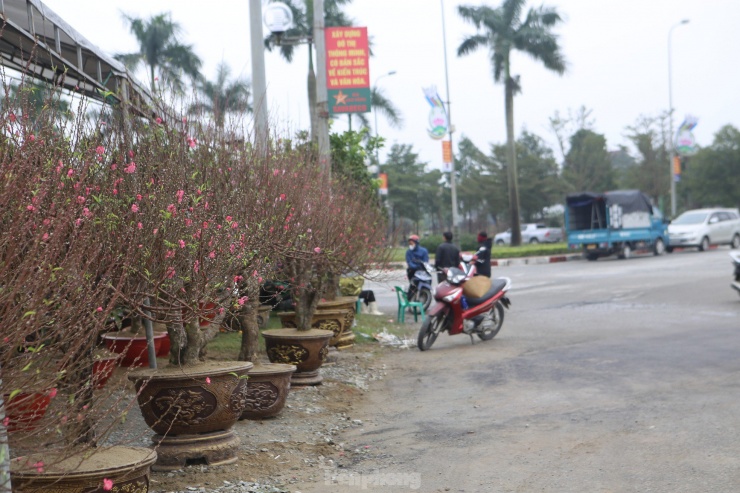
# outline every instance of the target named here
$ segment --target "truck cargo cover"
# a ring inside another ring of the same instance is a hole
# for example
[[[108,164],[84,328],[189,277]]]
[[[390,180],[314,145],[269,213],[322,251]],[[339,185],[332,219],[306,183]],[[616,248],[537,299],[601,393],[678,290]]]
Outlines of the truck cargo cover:
[[[607,206],[614,204],[620,205],[624,214],[635,212],[647,212],[652,214],[653,210],[650,200],[646,195],[638,190],[616,190],[602,193],[582,192],[568,195],[566,198],[567,205],[573,207],[582,207],[596,201],[605,201]]]

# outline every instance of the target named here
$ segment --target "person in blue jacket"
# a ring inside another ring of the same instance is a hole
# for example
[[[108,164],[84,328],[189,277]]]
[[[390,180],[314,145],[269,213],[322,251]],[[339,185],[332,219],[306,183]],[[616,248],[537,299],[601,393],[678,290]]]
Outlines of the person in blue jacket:
[[[407,276],[409,281],[413,278],[414,274],[417,270],[424,270],[424,262],[429,262],[429,255],[427,249],[423,247],[419,244],[419,237],[416,235],[411,235],[408,239],[408,249],[406,252]]]

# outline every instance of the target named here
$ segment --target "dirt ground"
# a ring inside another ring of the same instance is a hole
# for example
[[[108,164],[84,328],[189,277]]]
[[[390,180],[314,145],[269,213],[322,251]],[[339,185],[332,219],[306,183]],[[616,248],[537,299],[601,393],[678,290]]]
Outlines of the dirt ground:
[[[277,417],[256,421],[239,421],[233,429],[241,441],[237,462],[231,465],[219,466],[194,465],[172,472],[152,472],[150,489],[152,493],[184,492],[294,493],[293,484],[322,481],[326,470],[338,461],[352,462],[354,456],[361,456],[363,451],[354,449],[339,440],[340,433],[349,429],[362,427],[363,423],[353,417],[353,409],[367,391],[370,382],[385,378],[386,370],[379,362],[381,353],[396,350],[372,344],[355,347],[341,352],[331,351],[328,362],[321,371],[324,380],[320,386],[291,388],[285,408]],[[110,437],[114,441],[150,447],[151,432],[141,433],[141,429],[147,429],[137,409],[132,409],[123,428]]]

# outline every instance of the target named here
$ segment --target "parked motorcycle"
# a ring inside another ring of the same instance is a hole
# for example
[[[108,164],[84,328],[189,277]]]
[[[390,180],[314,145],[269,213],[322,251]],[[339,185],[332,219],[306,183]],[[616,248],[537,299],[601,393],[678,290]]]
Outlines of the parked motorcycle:
[[[732,251],[730,253],[734,267],[734,282],[731,283],[731,287],[740,293],[740,252]]]
[[[425,311],[428,310],[432,300],[432,275],[434,274],[435,270],[434,266],[425,262],[423,270],[417,270],[411,280],[407,293],[408,301],[417,301],[422,303]]]
[[[418,335],[417,345],[422,352],[431,348],[439,334],[446,331],[450,335],[465,333],[471,337],[471,343],[475,342],[472,335],[476,335],[482,340],[489,340],[496,336],[502,327],[504,316],[504,308],[509,308],[511,303],[506,294],[511,287],[511,279],[504,277],[490,280],[490,287],[482,296],[474,298],[464,295],[464,285],[475,277],[477,256],[466,254],[462,258],[459,268],[450,268],[446,270],[447,280],[437,286],[434,295],[436,303],[427,313],[427,317],[423,323]]]

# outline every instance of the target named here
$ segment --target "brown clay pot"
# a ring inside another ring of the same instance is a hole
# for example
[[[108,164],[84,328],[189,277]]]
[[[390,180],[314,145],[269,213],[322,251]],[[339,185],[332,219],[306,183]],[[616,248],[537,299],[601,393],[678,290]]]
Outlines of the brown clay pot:
[[[227,430],[239,419],[246,405],[247,393],[247,379],[239,377],[246,376],[253,363],[245,362],[232,362],[212,361],[190,367],[167,367],[160,369],[143,369],[134,371],[127,377],[135,383],[140,408],[145,421],[155,433],[173,435],[206,433]]]
[[[295,365],[298,370],[291,376],[291,385],[315,385],[320,383],[322,379],[319,373],[319,369],[325,360],[328,353],[328,343],[335,333],[329,330],[311,329],[307,331],[301,331],[290,328],[261,331],[265,340],[267,354],[270,362]]]
[[[255,365],[249,372],[247,399],[247,405],[240,418],[253,420],[267,418],[275,416],[281,412],[285,404],[290,387],[291,376],[296,370],[296,366],[287,364],[275,364]]]
[[[145,448],[116,446],[96,450],[91,456],[77,455],[57,459],[41,452],[37,457],[22,457],[11,461],[11,475],[12,491],[16,493],[82,493],[103,493],[107,491],[114,493],[130,492],[145,493],[149,491],[150,466],[156,461],[157,455],[155,451]],[[45,464],[43,468],[34,467],[39,461]],[[108,489],[104,480],[111,481]]]

